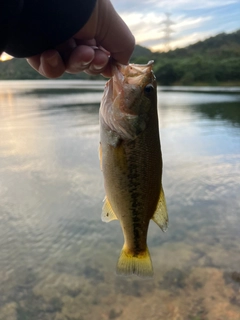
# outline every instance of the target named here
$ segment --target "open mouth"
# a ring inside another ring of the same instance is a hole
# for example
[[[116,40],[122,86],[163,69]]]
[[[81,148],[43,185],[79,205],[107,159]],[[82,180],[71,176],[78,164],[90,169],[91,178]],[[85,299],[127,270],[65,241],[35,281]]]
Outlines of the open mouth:
[[[122,92],[124,85],[124,84],[137,85],[145,85],[145,82],[149,82],[151,77],[152,72],[152,68],[154,61],[149,61],[148,63],[144,65],[134,64],[130,64],[126,66],[125,65],[117,64],[113,66],[113,73],[114,75],[112,79],[113,100]]]
[[[113,70],[113,77],[107,82],[105,96],[109,98],[109,103],[117,102],[119,106],[121,105],[120,101],[124,100],[124,103],[130,103],[130,101],[134,99],[134,95],[136,95],[136,90],[140,93],[146,85],[152,82],[154,78],[152,71],[153,61],[149,61],[146,65],[131,64],[127,65],[115,64],[112,66]],[[127,98],[125,97],[127,93]]]

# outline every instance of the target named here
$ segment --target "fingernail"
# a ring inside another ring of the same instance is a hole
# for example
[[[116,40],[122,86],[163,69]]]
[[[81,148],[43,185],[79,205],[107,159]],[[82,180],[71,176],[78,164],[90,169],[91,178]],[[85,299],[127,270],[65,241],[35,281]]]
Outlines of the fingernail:
[[[92,69],[96,70],[100,70],[104,68],[104,66],[100,66],[94,65],[93,64]]]
[[[106,50],[106,49],[101,46],[99,46],[98,49],[102,51],[108,55],[110,55],[110,52]]]
[[[42,64],[41,63],[38,70],[40,74],[46,77]]]
[[[51,56],[47,58],[46,59],[48,63],[50,66],[55,67],[57,66],[59,61],[58,54],[56,53]]]
[[[81,66],[85,67],[89,65],[91,62],[92,61],[87,61],[89,62],[83,62],[82,61]]]

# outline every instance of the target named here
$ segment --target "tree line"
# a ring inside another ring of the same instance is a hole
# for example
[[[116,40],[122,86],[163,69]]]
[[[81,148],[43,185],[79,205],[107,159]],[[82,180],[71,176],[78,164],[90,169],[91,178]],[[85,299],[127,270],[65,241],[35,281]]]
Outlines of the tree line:
[[[133,56],[134,63],[146,63],[146,57],[155,61],[154,71],[159,83],[163,85],[202,85],[206,84],[211,85],[220,85],[218,84],[230,85],[235,84],[240,86],[240,29],[239,31],[229,34],[223,33],[182,49],[178,49],[164,53],[155,52],[155,53],[137,48]]]
[[[150,60],[154,60],[154,70],[157,80],[160,85],[240,85],[240,30],[230,34],[223,33],[182,49],[178,49],[167,52],[152,52],[148,49],[137,45],[132,56],[131,62],[136,63],[145,64]],[[9,61],[0,63],[0,79],[39,79],[44,78],[31,68],[24,59],[14,59]],[[99,77],[91,76],[81,73],[77,75],[64,74],[60,79],[99,79]]]

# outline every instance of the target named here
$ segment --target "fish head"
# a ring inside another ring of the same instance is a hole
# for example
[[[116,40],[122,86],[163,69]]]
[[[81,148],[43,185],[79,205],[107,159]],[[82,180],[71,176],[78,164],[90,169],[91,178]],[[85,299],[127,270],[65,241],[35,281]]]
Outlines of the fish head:
[[[122,65],[116,65],[114,75],[112,79],[112,93],[113,107],[117,108],[122,112],[128,114],[137,115],[142,114],[148,112],[156,95],[156,79],[152,71],[153,61],[151,61],[145,65],[130,64],[126,66]]]
[[[156,80],[152,69],[153,65],[153,60],[144,65],[134,64],[125,65],[117,64],[113,66],[113,77],[107,82],[100,110],[100,113],[111,130],[117,132],[122,138],[135,139],[146,127],[152,108],[156,108],[157,93]]]

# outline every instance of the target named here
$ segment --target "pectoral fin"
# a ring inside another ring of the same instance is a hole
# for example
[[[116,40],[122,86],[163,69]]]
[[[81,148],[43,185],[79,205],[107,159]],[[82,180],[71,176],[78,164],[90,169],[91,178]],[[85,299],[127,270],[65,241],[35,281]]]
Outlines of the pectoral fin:
[[[162,231],[166,232],[168,227],[168,216],[166,203],[164,193],[163,188],[161,188],[159,199],[154,215],[153,215],[152,219],[162,230]]]
[[[107,197],[105,197],[104,201],[104,205],[103,205],[101,218],[103,222],[109,222],[113,220],[117,220],[117,218],[111,206]]]

